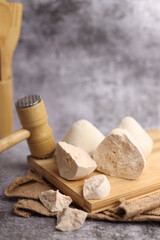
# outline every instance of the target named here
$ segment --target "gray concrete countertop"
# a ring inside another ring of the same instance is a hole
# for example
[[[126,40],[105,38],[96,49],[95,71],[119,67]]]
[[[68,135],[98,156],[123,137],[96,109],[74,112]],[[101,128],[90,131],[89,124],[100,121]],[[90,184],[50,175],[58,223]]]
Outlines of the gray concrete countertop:
[[[144,128],[160,128],[160,46],[160,34],[159,30],[160,18],[159,12],[160,8],[160,2],[148,0],[121,1],[117,0],[106,1],[102,0],[29,0],[23,1],[24,9],[21,39],[15,54],[13,63],[14,103],[18,98],[28,94],[40,94],[44,100],[49,119],[56,141],[60,140],[71,124],[77,120],[84,118],[90,121],[106,135],[109,131],[113,129],[124,116],[131,115],[139,121]],[[8,200],[4,195],[4,190],[15,177],[24,175],[28,168],[26,158],[29,152],[26,142],[23,142],[0,155],[0,239],[93,239],[119,239],[137,239],[159,239],[160,233],[159,223],[114,223],[99,221],[87,220],[82,229],[71,233],[62,233],[55,230],[55,218],[41,217],[37,215],[27,219],[22,218],[14,215],[13,210],[14,201]],[[15,110],[14,117],[15,129],[21,128]]]

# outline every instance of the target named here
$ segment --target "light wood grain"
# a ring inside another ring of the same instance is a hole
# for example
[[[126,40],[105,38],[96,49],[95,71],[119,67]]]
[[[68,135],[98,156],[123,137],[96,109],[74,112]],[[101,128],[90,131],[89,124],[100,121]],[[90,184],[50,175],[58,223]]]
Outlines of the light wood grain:
[[[43,160],[37,160],[30,156],[28,157],[28,161],[29,167],[40,174],[61,191],[67,195],[71,196],[72,199],[79,205],[87,211],[92,213],[97,212],[104,210],[109,207],[117,205],[120,198],[125,198],[129,200],[134,198],[134,199],[156,191],[159,189],[160,183],[160,160],[159,162],[160,156],[160,130],[151,130],[148,131],[154,142],[154,146],[153,150],[151,154],[147,160],[147,165],[142,174],[137,180],[129,180],[107,176],[111,186],[111,191],[109,196],[100,200],[86,200],[83,198],[82,189],[84,180],[68,181],[64,179],[59,176],[58,170],[56,162],[54,158]],[[87,177],[89,178],[92,175],[96,175],[100,173],[96,171]]]
[[[13,146],[22,141],[30,137],[30,132],[28,130],[24,129],[21,129],[16,131],[10,135],[6,137],[1,140],[0,141],[0,152],[4,151],[4,150],[8,149]]]
[[[16,109],[21,123],[24,128],[19,130],[4,138],[0,140],[0,152],[4,151],[5,150],[26,139],[27,139],[30,150],[32,155],[38,158],[43,158],[47,156],[53,152],[55,148],[55,142],[52,131],[48,123],[48,118],[43,100],[41,98],[41,101],[37,104],[31,107],[17,107]]]
[[[6,72],[8,77],[11,77],[12,75],[12,61],[15,50],[19,40],[21,30],[22,16],[23,11],[23,7],[22,3],[14,2],[8,2],[7,5],[10,11],[11,19],[11,25],[5,44],[5,51],[8,57],[7,60],[7,64],[5,67]]]
[[[13,110],[12,77],[12,63],[13,55],[19,39],[21,27],[22,15],[22,4],[20,3],[9,3],[3,0],[4,1],[0,1],[0,57],[0,139],[5,137],[12,133],[13,131]]]
[[[7,80],[9,81],[0,81],[0,139],[5,137],[12,133],[13,131],[13,107],[12,105],[13,103],[12,98],[13,100],[12,91],[12,79]]]
[[[0,44],[1,62],[1,80],[4,81],[8,80],[7,71],[6,73],[6,68],[8,60],[8,54],[5,50],[5,45],[7,37],[8,36],[11,25],[11,17],[10,10],[7,3],[3,2],[0,2]]]
[[[22,107],[18,108],[18,106],[16,109],[21,123],[24,129],[27,129],[31,134],[27,141],[32,155],[38,158],[43,158],[47,156],[53,152],[55,148],[55,142],[51,127],[48,123],[48,118],[44,103],[42,99],[41,100],[41,101],[33,106],[24,108]]]

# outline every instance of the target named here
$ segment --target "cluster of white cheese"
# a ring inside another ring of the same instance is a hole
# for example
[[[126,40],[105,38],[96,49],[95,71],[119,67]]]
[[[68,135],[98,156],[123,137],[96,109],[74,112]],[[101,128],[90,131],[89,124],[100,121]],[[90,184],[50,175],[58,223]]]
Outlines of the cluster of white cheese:
[[[83,192],[84,199],[100,199],[107,196],[110,191],[110,185],[106,175],[128,179],[137,179],[141,174],[146,164],[146,157],[151,153],[153,145],[153,141],[146,131],[144,130],[136,120],[131,117],[125,117],[120,123],[117,128],[113,130],[110,134],[105,137],[96,127],[86,120],[80,120],[74,123],[65,135],[61,141],[57,143],[56,152],[56,158],[60,176],[68,180],[76,180],[84,178],[88,176],[96,170],[105,174],[98,174],[84,181]]]
[[[107,175],[133,180],[140,176],[146,164],[146,158],[151,153],[153,146],[153,142],[151,138],[143,128],[139,124],[136,120],[130,117],[126,117],[121,122],[116,129],[112,130],[110,134],[105,137],[102,133],[89,122],[86,120],[82,120],[75,122],[65,135],[61,141],[57,143],[56,152],[56,157],[59,173],[61,177],[70,181],[84,179],[83,190],[83,198],[92,200],[101,199],[108,196],[110,192],[110,184],[106,176]],[[42,192],[39,197],[44,206],[51,212],[55,212],[57,215],[57,224],[56,228],[62,231],[70,231],[78,229],[82,226],[87,216],[86,212],[76,209],[70,208],[69,206],[73,200],[69,196],[65,196],[58,191],[48,190],[49,191]],[[96,168],[101,173],[95,172]]]

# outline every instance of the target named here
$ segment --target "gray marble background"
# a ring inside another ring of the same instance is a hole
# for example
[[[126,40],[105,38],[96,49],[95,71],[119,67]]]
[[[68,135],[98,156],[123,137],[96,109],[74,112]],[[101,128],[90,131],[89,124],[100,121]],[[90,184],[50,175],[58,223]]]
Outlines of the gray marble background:
[[[24,9],[21,38],[14,57],[13,67],[14,79],[14,101],[27,94],[40,94],[44,100],[48,114],[49,119],[56,141],[60,140],[72,123],[82,118],[88,119],[106,135],[111,130],[116,127],[117,123],[126,115],[130,115],[134,117],[146,128],[160,127],[160,9],[160,0],[144,0],[69,0],[30,0],[23,1]],[[119,239],[159,239],[160,231],[158,223],[135,223],[129,224],[100,222],[96,221],[87,221],[81,230],[71,233],[61,233],[55,230],[55,219],[36,216],[26,220],[16,216],[12,212],[13,201],[8,201],[4,196],[4,190],[15,177],[24,175],[27,169],[26,156],[29,152],[26,143],[24,142],[0,155],[0,179],[1,183],[0,196],[0,233],[3,239],[29,239]],[[14,112],[15,130],[20,127],[17,115]]]

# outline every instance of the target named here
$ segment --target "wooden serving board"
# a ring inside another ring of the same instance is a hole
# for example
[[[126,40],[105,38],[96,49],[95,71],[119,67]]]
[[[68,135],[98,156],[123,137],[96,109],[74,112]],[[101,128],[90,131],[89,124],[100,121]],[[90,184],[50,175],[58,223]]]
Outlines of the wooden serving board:
[[[64,179],[59,176],[57,165],[55,159],[51,158],[43,160],[39,160],[35,159],[31,156],[28,156],[28,163],[30,168],[34,171],[38,173],[55,186],[63,193],[70,196],[73,200],[76,203],[88,212],[96,213],[106,209],[106,208],[117,205],[120,198],[124,198],[130,200],[150,194],[154,192],[160,191],[160,131],[155,129],[156,130],[149,130],[148,132],[154,141],[154,145],[153,150],[151,154],[147,160],[147,165],[142,174],[137,180],[129,180],[107,176],[111,186],[111,191],[109,196],[100,200],[85,200],[83,197],[82,191],[84,180],[79,180],[69,181]],[[96,171],[86,178],[88,178],[94,175],[101,174]]]

